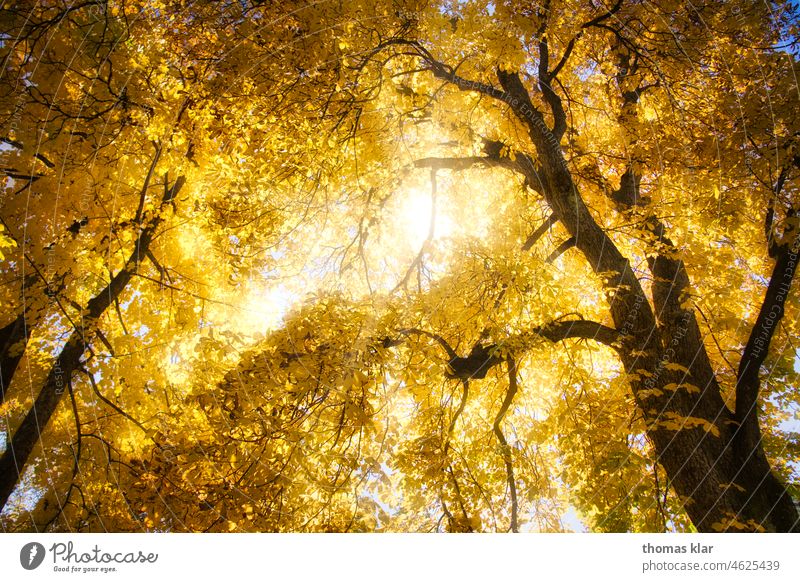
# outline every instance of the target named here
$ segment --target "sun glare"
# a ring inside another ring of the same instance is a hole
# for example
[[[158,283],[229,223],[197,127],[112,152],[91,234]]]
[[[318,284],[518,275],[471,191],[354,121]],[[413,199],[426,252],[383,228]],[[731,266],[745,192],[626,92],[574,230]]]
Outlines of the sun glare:
[[[401,214],[402,230],[409,244],[413,249],[418,250],[428,238],[431,232],[431,227],[433,203],[430,191],[423,188],[409,188],[401,207]],[[444,200],[440,194],[436,201],[435,215],[433,217],[433,240],[445,238],[453,234],[454,225],[443,204]]]
[[[296,295],[283,286],[278,286],[268,290],[258,289],[251,291],[240,314],[240,325],[248,331],[264,333],[275,329],[279,327],[285,315],[297,299]]]

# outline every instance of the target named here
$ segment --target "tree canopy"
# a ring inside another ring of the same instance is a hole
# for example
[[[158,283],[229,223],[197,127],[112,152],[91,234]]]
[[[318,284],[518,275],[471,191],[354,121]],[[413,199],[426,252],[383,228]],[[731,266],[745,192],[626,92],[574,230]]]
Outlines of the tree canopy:
[[[5,176],[0,194],[0,523],[5,531],[601,531],[799,531],[800,486],[800,303],[794,280],[800,248],[800,94],[798,90],[798,7],[790,1],[557,0],[329,1],[48,0],[5,4],[0,19],[0,170]]]

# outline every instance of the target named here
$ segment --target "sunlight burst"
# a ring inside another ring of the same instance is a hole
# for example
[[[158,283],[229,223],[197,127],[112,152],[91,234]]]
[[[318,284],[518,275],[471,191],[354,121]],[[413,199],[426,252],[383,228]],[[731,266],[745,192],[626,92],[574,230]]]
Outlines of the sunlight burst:
[[[451,236],[454,230],[454,222],[443,207],[444,198],[440,194],[436,199],[435,210],[433,202],[430,189],[413,187],[409,189],[402,203],[400,216],[403,234],[412,248],[418,250],[431,235],[432,210],[436,211],[433,217],[433,235],[430,240],[442,239]]]

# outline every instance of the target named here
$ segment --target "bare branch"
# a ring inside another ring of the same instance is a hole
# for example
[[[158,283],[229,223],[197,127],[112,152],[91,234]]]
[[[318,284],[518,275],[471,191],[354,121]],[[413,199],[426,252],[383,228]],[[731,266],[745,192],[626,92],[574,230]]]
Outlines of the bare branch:
[[[558,221],[554,214],[551,214],[527,239],[521,248],[522,251],[529,251],[543,235],[550,228]]]
[[[400,335],[423,335],[434,340],[442,346],[449,358],[457,358],[458,354],[454,350],[444,338],[437,334],[416,328],[409,328],[407,329],[399,330]]]
[[[775,204],[782,190],[788,175],[789,169],[789,165],[784,165],[782,168],[774,188],[773,189],[773,195],[770,199],[767,212],[765,218],[765,223],[764,227],[767,244],[769,257],[776,258],[779,252],[779,246],[774,239],[772,228],[774,220],[775,208]]]
[[[569,320],[567,321],[556,321],[539,327],[532,330],[533,334],[543,337],[553,342],[562,341],[568,339],[577,338],[594,340],[614,348],[615,344],[619,338],[619,333],[614,329],[593,321],[587,320]]]
[[[560,97],[556,94],[551,85],[552,77],[548,71],[549,63],[549,47],[545,36],[539,43],[539,51],[540,55],[538,70],[538,83],[544,97],[550,107],[554,120],[552,129],[552,133],[556,141],[560,141],[566,130],[566,114]]]
[[[514,152],[513,157],[500,154],[506,146],[503,142],[491,140],[484,140],[484,147],[485,156],[458,157],[452,158],[432,157],[415,160],[414,165],[419,168],[446,169],[457,171],[465,170],[475,166],[500,167],[518,172],[525,180],[525,185],[529,187],[538,193],[543,195],[543,179],[531,157],[521,152]]]
[[[552,263],[565,252],[569,249],[575,247],[576,243],[575,237],[570,237],[559,245],[545,260],[548,263]]]
[[[500,445],[500,451],[503,458],[506,470],[507,482],[511,499],[511,515],[510,528],[512,532],[518,533],[518,506],[517,493],[512,460],[511,451],[506,439],[501,428],[501,424],[518,390],[517,375],[517,368],[516,363],[512,356],[507,359],[508,370],[509,386],[502,404],[493,424],[493,431]]]
[[[138,207],[136,211],[134,220],[137,224],[141,222],[144,207],[147,193],[149,186],[151,180],[157,164],[160,158],[161,152],[161,148],[159,144],[154,144],[156,150],[147,174],[140,192],[140,198]]]

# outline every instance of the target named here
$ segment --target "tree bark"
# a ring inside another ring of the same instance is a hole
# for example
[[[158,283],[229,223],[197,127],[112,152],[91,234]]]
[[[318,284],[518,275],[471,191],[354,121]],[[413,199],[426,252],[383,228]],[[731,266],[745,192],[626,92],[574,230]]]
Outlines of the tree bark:
[[[18,365],[22,357],[29,335],[24,310],[18,317],[0,330],[0,403],[4,402],[9,385],[16,371]]]
[[[38,324],[45,312],[45,306],[32,307],[29,303],[22,306],[22,310],[16,318],[0,330],[0,403],[5,402],[11,381],[24,354],[32,331]],[[39,292],[50,293],[50,289],[45,285],[44,290],[37,288],[38,277],[30,275],[24,278],[23,287],[29,289],[36,289],[34,295]]]
[[[760,390],[760,369],[767,355],[768,349],[777,326],[783,316],[785,302],[797,270],[799,236],[795,236],[792,244],[787,243],[776,247],[776,260],[762,305],[740,361],[737,377],[735,419],[739,426],[734,435],[734,448],[737,458],[743,460],[739,482],[748,490],[753,491],[753,495],[746,500],[745,509],[755,515],[767,515],[780,531],[798,531],[798,521],[796,507],[791,497],[772,472],[763,449],[758,413],[758,394]]]

